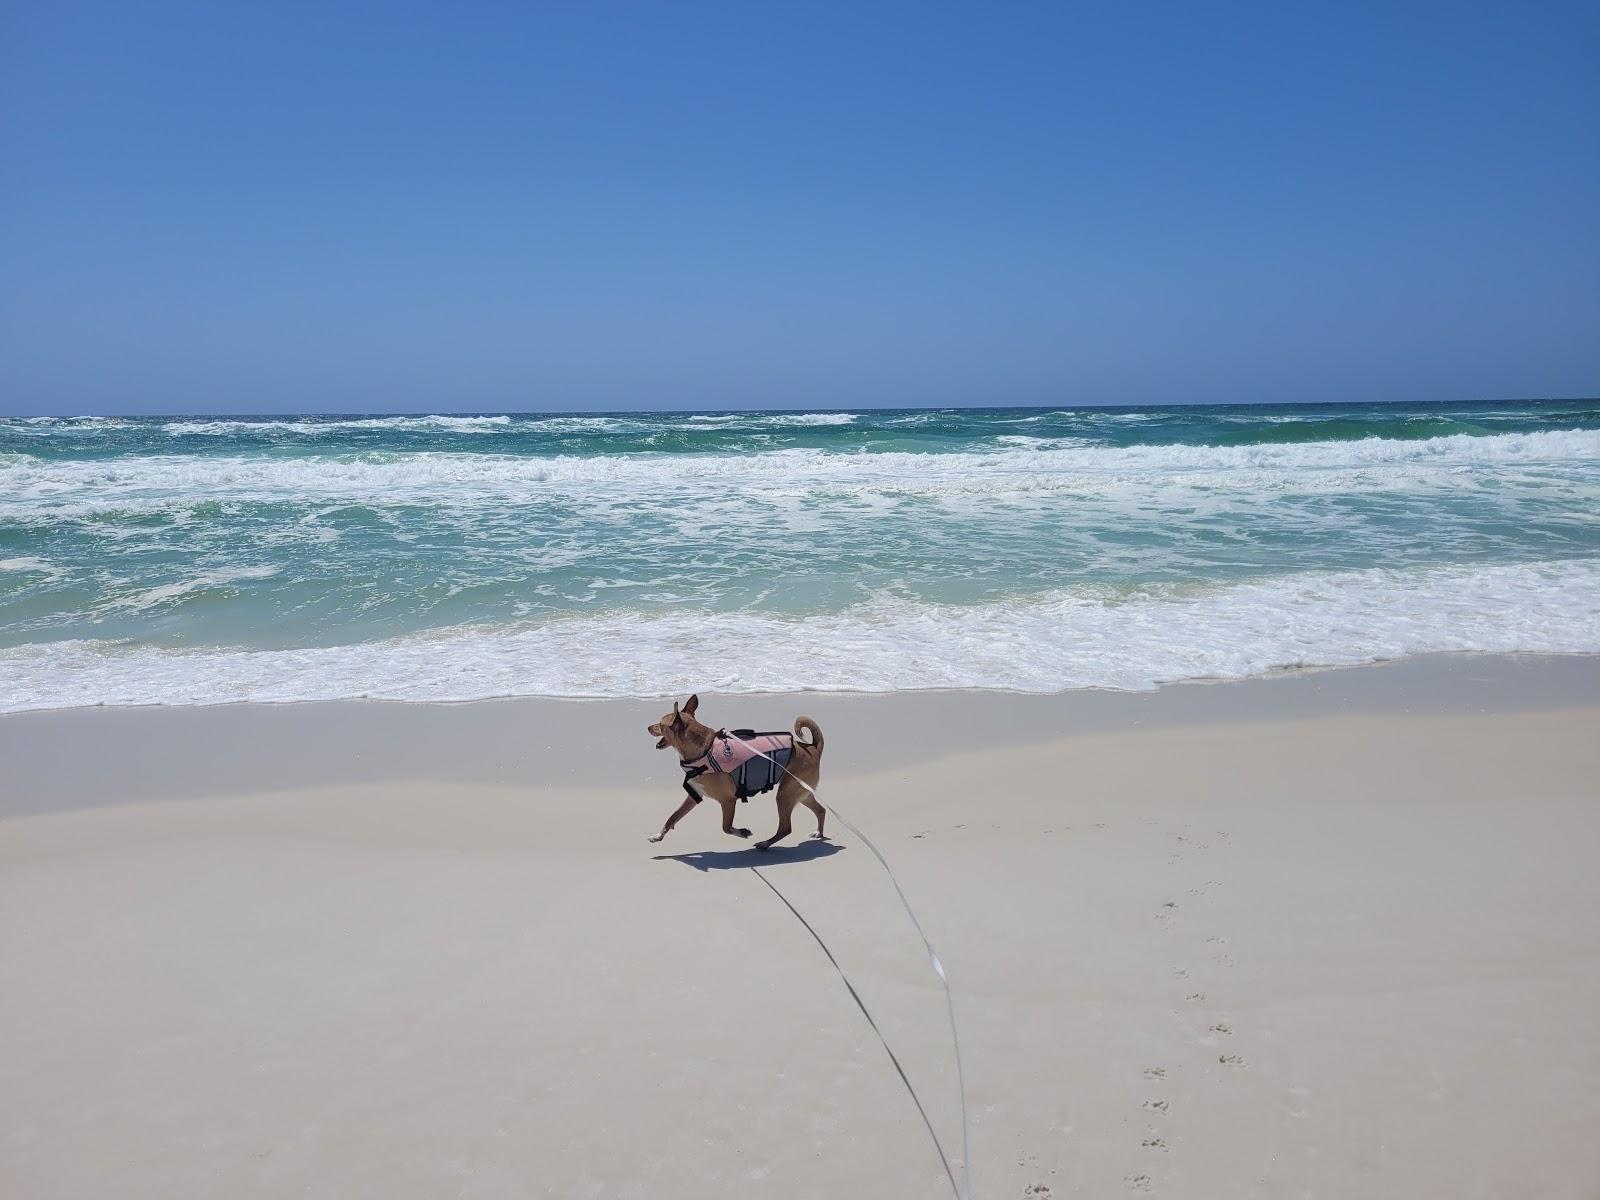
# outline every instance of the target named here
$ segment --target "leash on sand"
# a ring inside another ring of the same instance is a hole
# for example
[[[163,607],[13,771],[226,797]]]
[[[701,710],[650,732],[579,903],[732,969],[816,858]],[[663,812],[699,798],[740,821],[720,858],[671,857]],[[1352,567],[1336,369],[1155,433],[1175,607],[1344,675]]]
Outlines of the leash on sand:
[[[819,944],[875,1033],[906,1087],[925,1123],[958,1200],[971,1200],[969,1125],[962,1059],[952,993],[944,967],[884,855],[866,834],[835,807],[825,806],[828,812],[867,847],[884,870],[921,941],[944,992],[956,1066],[962,1130],[962,1171],[959,1183],[927,1112],[899,1061],[857,991],[828,947],[810,924],[777,888],[756,868],[755,873],[783,902]],[[786,767],[733,733],[725,733],[727,737],[755,755],[765,759],[794,780],[820,803],[815,790]]]

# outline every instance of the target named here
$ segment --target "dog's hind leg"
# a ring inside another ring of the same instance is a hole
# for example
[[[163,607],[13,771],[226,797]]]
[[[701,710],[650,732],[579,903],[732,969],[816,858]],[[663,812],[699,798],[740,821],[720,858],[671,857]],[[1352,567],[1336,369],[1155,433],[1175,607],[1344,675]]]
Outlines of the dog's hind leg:
[[[813,838],[822,839],[826,837],[824,830],[826,815],[826,809],[815,799],[807,795],[802,797],[800,801],[816,816],[817,828]]]

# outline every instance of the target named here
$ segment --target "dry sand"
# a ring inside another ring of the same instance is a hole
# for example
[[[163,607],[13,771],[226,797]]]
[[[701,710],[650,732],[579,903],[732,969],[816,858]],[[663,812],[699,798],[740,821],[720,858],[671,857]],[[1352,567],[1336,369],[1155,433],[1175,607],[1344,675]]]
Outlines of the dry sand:
[[[757,864],[826,940],[884,1029],[952,1154],[961,1140],[942,999],[886,878],[852,836],[759,856],[720,834],[711,811],[694,812],[661,847],[645,843],[677,799],[672,765],[639,728],[657,705],[524,702],[450,707],[363,705],[45,714],[0,718],[0,1064],[0,1194],[9,1197],[940,1197],[951,1189],[909,1096],[824,954],[750,868]],[[1595,1197],[1600,1191],[1600,662],[1465,659],[1129,695],[706,698],[710,720],[768,725],[804,708],[828,731],[823,791],[886,851],[952,974],[967,1061],[975,1196]],[[770,796],[745,809],[759,836],[772,827]]]

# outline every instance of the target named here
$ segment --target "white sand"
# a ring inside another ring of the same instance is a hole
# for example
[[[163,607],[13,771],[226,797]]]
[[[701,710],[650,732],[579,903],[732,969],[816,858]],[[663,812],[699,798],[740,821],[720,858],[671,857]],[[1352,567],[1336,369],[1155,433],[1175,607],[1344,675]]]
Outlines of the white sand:
[[[17,780],[34,781],[0,828],[0,1189],[4,1197],[948,1196],[950,1188],[910,1099],[825,957],[702,810],[659,848],[644,842],[676,800],[670,760],[652,755],[631,707],[589,706],[588,727],[617,740],[617,786],[598,787],[540,745],[538,706],[517,710],[529,737],[504,749],[503,774],[542,770],[550,785],[512,787],[475,778],[348,778],[249,795],[249,777],[204,796],[179,781],[207,719],[183,710],[134,717],[148,754],[128,789],[39,798],[37,784],[104,716],[68,713],[0,726]],[[1380,672],[1355,673],[1335,716],[1279,684],[1280,720],[1238,716],[1235,688],[1188,689],[1189,716],[1133,727],[1168,701],[1128,708],[1124,728],[1044,736],[1060,707],[1001,696],[706,701],[713,720],[805,709],[828,730],[823,790],[886,849],[951,971],[966,1045],[976,1197],[1075,1196],[1593,1197],[1600,1194],[1600,708],[1564,699],[1556,711],[1493,712],[1498,689],[1453,678],[1450,691],[1379,703]],[[942,1000],[892,892],[867,851],[840,830],[836,853],[777,852],[766,875],[808,917],[861,988],[954,1153],[961,1143]],[[897,748],[882,772],[862,770],[861,741],[880,728]],[[325,705],[318,724],[333,738],[375,718]],[[280,717],[245,708],[227,719],[269,737]],[[493,705],[403,716],[453,727]],[[759,835],[773,824],[765,796],[746,808]],[[944,753],[917,761],[904,747],[919,741]],[[262,751],[304,759],[291,741]]]

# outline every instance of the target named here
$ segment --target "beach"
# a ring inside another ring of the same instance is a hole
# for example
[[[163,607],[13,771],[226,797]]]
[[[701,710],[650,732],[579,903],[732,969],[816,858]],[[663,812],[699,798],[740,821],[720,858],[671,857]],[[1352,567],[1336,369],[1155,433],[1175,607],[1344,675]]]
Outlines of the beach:
[[[0,716],[0,1062],[0,1192],[12,1196],[950,1196],[951,1183],[907,1089],[800,913],[856,988],[920,1097],[960,1179],[961,1121],[944,1000],[915,933],[870,850],[835,821],[817,843],[803,809],[789,844],[759,856],[695,810],[662,845],[646,843],[680,796],[674,762],[644,733],[660,702],[526,699],[451,705],[360,702],[24,712]],[[1600,658],[1448,655],[1387,665],[1131,692],[702,696],[709,722],[780,729],[804,711],[827,733],[821,793],[879,845],[949,972],[965,1058],[973,1196],[1593,1196],[1600,1187],[1600,875],[1592,867],[1600,830]],[[774,825],[770,795],[740,812],[759,838]]]

